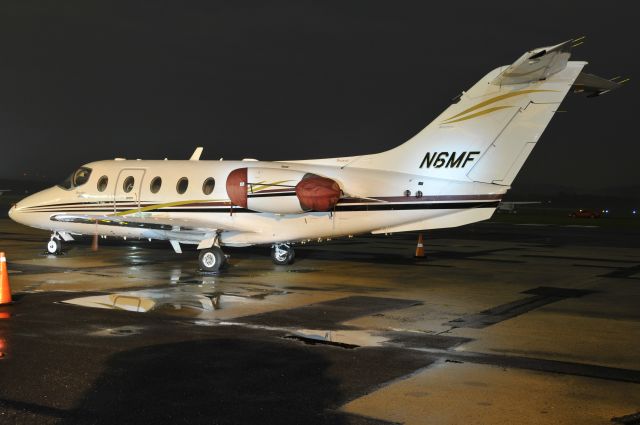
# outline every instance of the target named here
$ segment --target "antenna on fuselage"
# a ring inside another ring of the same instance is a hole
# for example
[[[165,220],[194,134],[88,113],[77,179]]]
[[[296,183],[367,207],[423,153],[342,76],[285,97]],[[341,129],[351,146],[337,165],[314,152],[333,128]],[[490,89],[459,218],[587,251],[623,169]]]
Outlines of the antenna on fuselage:
[[[191,161],[199,161],[200,159],[200,157],[203,151],[203,147],[196,147],[196,148],[190,158]]]

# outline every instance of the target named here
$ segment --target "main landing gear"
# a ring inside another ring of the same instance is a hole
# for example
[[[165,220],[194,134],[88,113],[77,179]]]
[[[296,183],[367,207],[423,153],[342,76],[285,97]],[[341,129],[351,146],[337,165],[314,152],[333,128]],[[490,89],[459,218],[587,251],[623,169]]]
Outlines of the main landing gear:
[[[200,250],[199,259],[199,263],[200,269],[206,272],[215,272],[219,271],[221,267],[225,264],[226,258],[221,248],[217,246],[213,246],[210,248]]]
[[[274,244],[272,248],[271,256],[274,263],[278,265],[288,265],[294,262],[295,254],[294,248],[288,244]]]
[[[200,250],[199,259],[198,257],[200,270],[207,272],[218,272],[226,263],[226,257],[221,248],[215,245],[210,248]],[[278,265],[288,265],[294,262],[295,252],[293,248],[290,244],[279,243],[272,246],[271,256],[274,263]]]
[[[53,233],[50,240],[47,244],[47,252],[50,254],[54,255],[58,255],[62,253],[62,242],[59,235],[57,233]]]

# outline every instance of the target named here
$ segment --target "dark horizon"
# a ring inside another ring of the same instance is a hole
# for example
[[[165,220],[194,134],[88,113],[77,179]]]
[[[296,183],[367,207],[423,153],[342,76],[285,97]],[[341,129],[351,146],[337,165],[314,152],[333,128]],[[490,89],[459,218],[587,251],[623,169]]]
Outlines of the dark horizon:
[[[55,183],[86,162],[117,157],[153,159],[187,159],[196,146],[204,146],[203,159],[239,159],[250,157],[268,160],[302,159],[375,153],[397,146],[418,132],[450,104],[450,100],[495,67],[511,63],[526,50],[586,34],[587,42],[575,50],[574,59],[591,61],[585,71],[606,77],[635,75],[639,61],[620,40],[627,40],[635,19],[631,12],[603,20],[601,7],[580,4],[541,2],[534,7],[498,1],[490,8],[477,4],[461,6],[407,2],[396,4],[372,2],[325,3],[304,2],[248,3],[195,2],[188,5],[170,2],[118,1],[105,3],[74,1],[57,4],[37,0],[3,2],[0,34],[6,42],[1,65],[0,127],[3,151],[0,161],[1,179],[30,179],[24,172]],[[543,136],[513,185],[553,184],[585,190],[638,184],[636,165],[640,150],[632,130],[635,88],[633,81],[617,92],[593,99],[569,95]],[[622,3],[607,10],[625,10]]]

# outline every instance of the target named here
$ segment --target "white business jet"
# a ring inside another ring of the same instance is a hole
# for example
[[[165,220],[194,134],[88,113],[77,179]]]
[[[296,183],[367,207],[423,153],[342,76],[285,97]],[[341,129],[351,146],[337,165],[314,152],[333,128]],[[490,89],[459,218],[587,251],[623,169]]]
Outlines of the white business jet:
[[[52,254],[61,253],[62,241],[72,241],[75,235],[168,240],[176,252],[181,253],[181,244],[195,244],[200,251],[199,262],[202,271],[217,271],[226,261],[222,247],[272,244],[272,259],[277,264],[290,264],[294,258],[293,244],[312,239],[454,227],[490,218],[567,93],[572,90],[596,96],[618,88],[625,80],[608,80],[581,72],[587,62],[569,61],[571,49],[583,41],[575,39],[553,46],[540,48],[527,52],[511,65],[494,69],[460,96],[438,117],[409,141],[386,152],[359,156],[311,160],[281,161],[200,161],[202,148],[197,148],[190,160],[130,160],[120,159],[92,162],[81,167],[59,185],[27,197],[10,210],[10,217],[19,223],[53,232],[46,249]]]

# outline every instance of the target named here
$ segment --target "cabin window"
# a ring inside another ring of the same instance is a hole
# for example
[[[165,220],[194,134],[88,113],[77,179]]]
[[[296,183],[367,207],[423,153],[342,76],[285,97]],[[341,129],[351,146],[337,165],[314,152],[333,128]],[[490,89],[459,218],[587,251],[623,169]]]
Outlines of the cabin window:
[[[422,191],[418,191],[415,193],[415,197],[418,198],[422,198],[423,194]]]
[[[126,193],[128,193],[132,191],[134,187],[134,183],[135,183],[134,177],[130,176],[129,176],[124,180],[123,185],[123,191]]]
[[[69,190],[80,186],[84,184],[88,181],[91,174],[91,169],[86,167],[82,167],[75,171],[61,183],[58,186],[66,190]]]
[[[158,176],[153,179],[150,184],[150,191],[155,194],[156,193],[158,193],[160,189],[162,184],[162,180],[161,177]]]
[[[184,194],[186,191],[188,187],[188,180],[186,177],[182,177],[178,182],[176,186],[176,189],[179,194]]]
[[[98,191],[100,192],[104,192],[106,190],[108,183],[108,177],[105,175],[104,175],[98,180],[97,187]]]
[[[408,197],[411,196],[411,191],[409,190],[405,190],[404,195],[404,196]]]
[[[204,181],[203,185],[202,190],[205,195],[210,195],[213,191],[215,187],[215,179],[211,177],[209,177]]]

